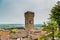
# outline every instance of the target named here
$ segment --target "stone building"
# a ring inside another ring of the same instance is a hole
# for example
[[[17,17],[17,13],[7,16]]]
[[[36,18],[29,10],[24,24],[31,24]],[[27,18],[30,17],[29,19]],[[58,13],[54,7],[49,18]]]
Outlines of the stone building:
[[[34,12],[27,11],[27,13],[26,11],[24,17],[25,15],[25,27],[26,31],[31,31],[29,30],[34,29]]]

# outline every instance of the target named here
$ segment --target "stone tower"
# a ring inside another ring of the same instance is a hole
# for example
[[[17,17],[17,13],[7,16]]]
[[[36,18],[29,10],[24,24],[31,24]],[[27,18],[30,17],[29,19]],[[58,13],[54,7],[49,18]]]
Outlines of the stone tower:
[[[27,31],[31,31],[29,30],[34,29],[34,12],[27,11],[26,13],[25,11],[25,28]]]

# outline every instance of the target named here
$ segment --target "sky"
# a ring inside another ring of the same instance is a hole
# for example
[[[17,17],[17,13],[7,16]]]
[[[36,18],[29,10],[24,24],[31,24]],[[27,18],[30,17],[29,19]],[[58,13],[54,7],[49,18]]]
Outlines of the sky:
[[[52,8],[56,3],[58,1],[60,1],[60,0],[0,0],[0,24],[25,24],[25,20],[24,13],[28,11],[31,11],[35,13],[34,20],[34,24],[43,24],[43,22],[47,22],[49,17],[49,14],[52,12],[50,12]]]

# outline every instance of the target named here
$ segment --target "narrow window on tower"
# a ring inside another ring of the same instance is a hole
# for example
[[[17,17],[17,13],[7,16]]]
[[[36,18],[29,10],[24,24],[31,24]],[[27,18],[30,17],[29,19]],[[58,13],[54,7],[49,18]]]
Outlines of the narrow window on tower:
[[[29,20],[29,24],[32,24],[32,22],[33,21]]]

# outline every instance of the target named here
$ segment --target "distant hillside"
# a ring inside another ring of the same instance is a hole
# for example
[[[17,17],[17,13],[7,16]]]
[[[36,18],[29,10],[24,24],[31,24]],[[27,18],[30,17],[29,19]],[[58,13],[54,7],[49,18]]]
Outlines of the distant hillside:
[[[34,24],[35,27],[41,27],[43,25],[41,24]]]
[[[25,27],[25,25],[23,24],[0,24],[0,29],[12,28],[21,27]],[[41,24],[34,24],[35,27],[41,27],[43,25]]]
[[[24,24],[0,24],[0,29],[12,28],[20,27],[24,27]]]

